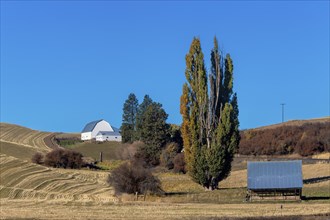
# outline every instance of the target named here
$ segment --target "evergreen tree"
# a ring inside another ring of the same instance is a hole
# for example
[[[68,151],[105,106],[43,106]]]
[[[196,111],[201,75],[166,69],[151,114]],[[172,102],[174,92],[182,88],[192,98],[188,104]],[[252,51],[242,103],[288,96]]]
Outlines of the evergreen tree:
[[[160,103],[152,102],[146,109],[142,117],[141,116],[141,121],[140,140],[145,143],[145,146],[138,150],[138,157],[142,158],[148,165],[154,166],[159,164],[159,160],[162,148],[164,147],[168,139],[169,130],[169,126],[166,122],[168,116]]]
[[[185,73],[187,81],[183,87],[183,93],[181,97],[180,112],[183,118],[182,129],[182,133],[185,151],[185,158],[188,172],[192,176],[193,180],[207,188],[213,190],[218,186],[218,182],[227,177],[230,172],[232,159],[239,143],[239,130],[237,95],[233,93],[233,63],[228,53],[224,61],[218,49],[218,43],[216,38],[214,38],[214,47],[211,52],[211,72],[209,76],[210,88],[208,92],[207,80],[207,76],[205,68],[203,55],[199,39],[194,38],[190,48],[189,52],[186,56],[186,69]]]
[[[142,103],[139,105],[136,118],[136,135],[135,139],[137,140],[141,140],[141,132],[144,126],[144,124],[143,124],[145,119],[144,118],[145,113],[148,108],[153,102],[153,100],[148,96],[150,95],[145,95]]]
[[[121,128],[122,142],[125,143],[131,143],[135,140],[136,126],[136,119],[138,108],[138,101],[135,95],[136,94],[130,93],[132,94],[129,94],[128,98],[125,102],[123,108],[122,124]]]

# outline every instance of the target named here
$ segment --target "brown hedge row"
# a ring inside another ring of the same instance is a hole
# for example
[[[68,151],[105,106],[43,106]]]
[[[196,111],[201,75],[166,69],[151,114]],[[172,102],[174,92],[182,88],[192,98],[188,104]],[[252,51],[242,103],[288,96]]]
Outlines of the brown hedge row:
[[[296,125],[285,125],[278,127],[264,129],[246,130],[241,132],[241,141],[239,147],[238,153],[245,155],[282,155],[294,153],[297,153],[303,156],[307,156],[322,152],[330,152],[330,122],[320,122],[318,123],[306,123],[300,126]]]

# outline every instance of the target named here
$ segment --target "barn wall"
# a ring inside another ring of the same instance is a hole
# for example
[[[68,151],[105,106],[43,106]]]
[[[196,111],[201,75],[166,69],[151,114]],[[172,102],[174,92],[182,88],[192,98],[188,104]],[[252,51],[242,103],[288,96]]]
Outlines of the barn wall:
[[[81,140],[91,140],[92,138],[92,132],[83,132],[85,133],[81,133]]]
[[[115,141],[120,142],[122,141],[122,137],[120,136],[113,136],[101,135],[97,135],[96,137],[96,141],[102,141],[100,142],[107,141]]]

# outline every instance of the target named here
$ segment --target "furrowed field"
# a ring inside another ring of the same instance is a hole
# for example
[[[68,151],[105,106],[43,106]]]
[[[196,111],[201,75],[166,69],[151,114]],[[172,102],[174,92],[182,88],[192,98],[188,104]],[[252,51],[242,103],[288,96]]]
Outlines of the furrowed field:
[[[1,123],[0,148],[0,219],[147,219],[235,219],[239,217],[268,217],[293,216],[284,219],[328,219],[330,215],[330,180],[311,184],[304,184],[303,195],[306,199],[300,202],[275,201],[246,203],[244,200],[246,191],[246,160],[235,159],[234,169],[229,178],[220,183],[220,189],[212,192],[206,192],[197,184],[191,181],[188,175],[176,174],[157,169],[153,172],[161,180],[161,186],[166,195],[158,196],[147,196],[146,201],[134,201],[134,196],[122,194],[116,197],[112,188],[105,183],[109,171],[75,170],[49,168],[31,163],[30,158],[36,152],[46,153],[52,150],[44,143],[44,139],[53,133],[40,132],[17,126]],[[322,177],[330,176],[330,163],[303,164],[303,174],[305,180]],[[85,145],[81,145],[85,151]],[[295,216],[306,216],[301,218]]]

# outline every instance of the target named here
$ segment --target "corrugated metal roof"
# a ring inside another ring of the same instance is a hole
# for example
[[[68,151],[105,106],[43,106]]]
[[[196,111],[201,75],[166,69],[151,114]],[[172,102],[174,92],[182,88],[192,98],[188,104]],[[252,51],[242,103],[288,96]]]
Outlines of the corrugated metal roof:
[[[97,137],[98,135],[109,136],[120,136],[122,135],[118,132],[103,131],[101,131],[97,133]]]
[[[93,121],[87,124],[82,131],[82,133],[87,132],[91,132],[93,130],[97,123],[98,123],[104,119],[100,119],[102,120]]]
[[[111,126],[114,131],[115,132],[120,133],[121,132],[120,129],[119,129],[115,127]]]
[[[303,184],[302,171],[302,160],[296,160],[294,161],[282,161],[260,162],[248,162],[247,166],[248,176],[248,189],[283,189],[298,188],[302,188]]]

